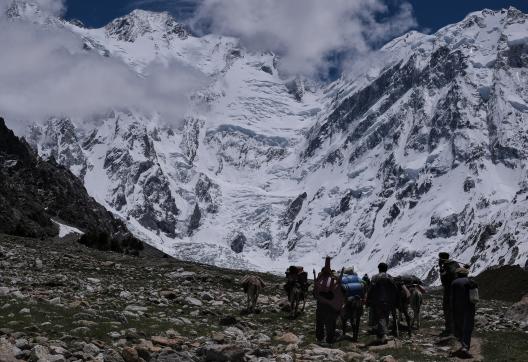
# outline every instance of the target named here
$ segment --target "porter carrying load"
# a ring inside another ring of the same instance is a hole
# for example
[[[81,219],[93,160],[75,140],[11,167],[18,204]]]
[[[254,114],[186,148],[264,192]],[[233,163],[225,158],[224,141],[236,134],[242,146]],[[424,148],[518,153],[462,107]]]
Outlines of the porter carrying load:
[[[342,308],[345,299],[341,284],[340,278],[337,278],[332,272],[330,265],[331,257],[326,257],[325,262],[325,266],[316,278],[314,269],[314,276],[315,280],[314,287],[314,296],[318,302],[329,305],[335,310],[339,312]]]

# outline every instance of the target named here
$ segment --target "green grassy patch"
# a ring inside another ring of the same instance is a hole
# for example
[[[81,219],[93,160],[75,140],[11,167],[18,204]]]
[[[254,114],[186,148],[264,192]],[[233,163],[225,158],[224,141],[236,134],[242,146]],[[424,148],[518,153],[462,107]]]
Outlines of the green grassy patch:
[[[480,336],[482,340],[482,355],[486,361],[494,361],[498,362],[503,361],[515,361],[524,362],[528,360],[528,333],[503,331],[505,332],[489,332],[481,333]]]
[[[393,356],[396,360],[401,361],[411,361],[430,362],[434,362],[449,361],[448,357],[440,356],[436,354],[427,355],[422,349],[414,346],[408,345],[404,345],[397,348],[389,348],[378,352],[379,356],[384,356],[389,355]]]

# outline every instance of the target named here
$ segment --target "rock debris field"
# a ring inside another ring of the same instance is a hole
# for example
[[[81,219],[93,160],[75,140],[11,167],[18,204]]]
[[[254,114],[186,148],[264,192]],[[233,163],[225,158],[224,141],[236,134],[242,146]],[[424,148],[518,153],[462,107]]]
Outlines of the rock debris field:
[[[227,270],[152,256],[134,257],[89,249],[70,240],[37,240],[0,235],[0,362],[23,361],[41,362],[50,361],[152,362],[193,361],[455,361],[456,342],[437,337],[441,330],[441,298],[434,293],[429,293],[424,302],[422,328],[409,337],[403,332],[400,338],[392,338],[386,346],[368,346],[376,337],[367,334],[366,315],[362,324],[359,343],[354,343],[344,335],[332,346],[315,345],[314,330],[315,301],[309,297],[305,312],[294,320],[290,319],[284,301],[283,278],[267,274],[260,274],[267,284],[259,299],[257,314],[244,314],[245,297],[239,282],[247,272]],[[528,352],[528,323],[523,305],[511,308],[512,303],[484,300],[477,311],[477,328],[472,349],[475,361],[488,360],[524,361]]]

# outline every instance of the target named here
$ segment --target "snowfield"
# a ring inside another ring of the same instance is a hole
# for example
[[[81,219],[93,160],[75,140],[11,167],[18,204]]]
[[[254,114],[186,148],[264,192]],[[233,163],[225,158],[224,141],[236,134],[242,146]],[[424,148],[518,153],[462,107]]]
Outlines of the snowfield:
[[[175,257],[234,268],[245,268],[282,272],[290,263],[319,268],[325,255],[334,256],[334,267],[354,265],[358,271],[372,273],[380,261],[387,261],[394,273],[414,273],[434,282],[437,252],[450,251],[457,260],[471,263],[473,273],[498,264],[528,264],[528,180],[527,176],[528,125],[528,16],[512,8],[500,11],[485,10],[468,15],[462,22],[444,28],[430,36],[413,31],[383,46],[371,68],[353,80],[346,76],[328,85],[302,79],[282,77],[276,67],[280,60],[272,54],[248,52],[236,39],[214,35],[196,38],[167,14],[136,11],[100,29],[86,29],[58,19],[39,23],[63,27],[80,37],[87,51],[120,59],[140,74],[150,63],[178,61],[206,74],[211,83],[192,96],[194,108],[182,123],[176,123],[136,110],[116,110],[98,118],[96,126],[83,120],[59,117],[31,126],[26,139],[45,157],[53,156],[83,180],[90,195],[122,219],[136,235]],[[24,13],[12,21],[34,21],[35,15]]]

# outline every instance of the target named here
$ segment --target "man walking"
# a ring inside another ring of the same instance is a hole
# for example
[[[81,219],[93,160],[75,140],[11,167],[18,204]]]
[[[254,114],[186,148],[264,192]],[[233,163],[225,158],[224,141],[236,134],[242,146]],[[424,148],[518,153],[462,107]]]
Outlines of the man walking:
[[[336,323],[344,302],[344,295],[340,284],[340,280],[334,275],[330,266],[331,257],[326,257],[325,266],[315,279],[314,288],[314,296],[317,300],[316,313],[316,338],[318,343],[322,343],[326,336],[326,341],[329,345],[335,342],[335,335]],[[315,269],[314,276],[315,278]]]
[[[376,325],[377,342],[380,344],[387,344],[387,337],[386,339],[388,321],[391,311],[395,304],[397,295],[397,288],[391,276],[387,273],[388,267],[386,263],[380,263],[378,266],[379,273],[372,277],[370,286],[368,291],[367,300],[368,305],[373,308],[374,316],[374,321]]]
[[[453,314],[454,330],[455,336],[461,344],[461,348],[458,352],[459,356],[465,358],[471,358],[470,350],[472,333],[474,328],[474,320],[476,308],[476,300],[470,296],[472,296],[472,290],[477,289],[477,284],[468,278],[469,271],[464,268],[458,268],[456,271],[457,278],[453,281],[450,288],[451,300],[451,309]]]
[[[453,331],[453,326],[451,304],[451,286],[452,282],[456,279],[456,270],[461,267],[457,262],[449,259],[449,253],[445,252],[439,252],[439,265],[441,282],[443,287],[443,303],[444,325],[444,329],[440,336],[445,337],[452,335]]]

